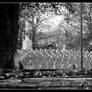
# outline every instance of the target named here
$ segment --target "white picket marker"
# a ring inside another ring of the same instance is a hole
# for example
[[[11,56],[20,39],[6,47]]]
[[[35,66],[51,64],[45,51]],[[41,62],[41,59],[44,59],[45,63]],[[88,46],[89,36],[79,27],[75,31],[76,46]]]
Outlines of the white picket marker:
[[[45,60],[47,56],[46,52],[45,51],[44,54]]]
[[[56,60],[55,62],[54,60],[53,69],[55,69]]]
[[[36,49],[36,53],[38,53],[38,49]]]
[[[51,54],[50,56],[51,60],[53,56]]]
[[[72,64],[69,64],[67,68],[70,69],[72,68]]]
[[[29,69],[32,69],[32,66],[30,64]]]
[[[64,65],[64,64],[61,63],[61,69],[63,69]]]
[[[62,54],[62,58],[61,60],[63,63],[64,56],[65,56],[63,52]]]
[[[41,48],[39,51],[39,54],[41,54]]]
[[[30,63],[33,61],[29,60],[29,64]]]
[[[40,55],[43,56],[42,51],[41,49],[40,51]]]
[[[45,53],[48,54],[47,50],[45,48]]]
[[[53,51],[52,54],[54,58],[56,56],[56,52],[54,53]]]
[[[52,50],[51,55],[52,53],[52,58],[56,56],[54,52]]]
[[[90,63],[92,63],[92,54],[90,54]]]
[[[59,57],[60,52],[59,54],[59,50],[56,50],[56,55],[58,55]]]
[[[39,68],[41,68],[41,64],[40,63]]]
[[[48,68],[48,62],[46,60],[46,64],[45,62],[46,65],[47,70]]]
[[[44,50],[44,52],[46,52],[46,48],[42,50]]]
[[[68,64],[70,59],[71,55],[70,57],[71,52],[69,50],[68,55]]]
[[[66,51],[66,45],[63,45],[63,51]]]
[[[32,65],[32,69],[35,69],[34,65]]]
[[[73,51],[73,59],[75,63],[76,60],[76,51]]]
[[[36,51],[34,49],[33,54],[36,55]]]

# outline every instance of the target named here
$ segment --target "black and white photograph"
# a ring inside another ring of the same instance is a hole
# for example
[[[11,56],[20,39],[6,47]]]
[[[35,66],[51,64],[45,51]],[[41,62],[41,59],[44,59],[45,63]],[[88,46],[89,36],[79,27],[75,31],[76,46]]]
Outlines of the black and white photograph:
[[[3,89],[20,89],[41,90],[92,90],[92,2],[64,2],[60,1],[62,2],[26,2],[4,3],[0,3],[0,90]]]

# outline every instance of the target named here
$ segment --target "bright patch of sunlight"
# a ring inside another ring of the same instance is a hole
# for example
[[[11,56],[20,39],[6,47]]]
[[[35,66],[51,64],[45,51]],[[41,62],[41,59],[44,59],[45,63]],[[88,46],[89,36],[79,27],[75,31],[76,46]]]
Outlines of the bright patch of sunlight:
[[[58,15],[56,16],[52,16],[54,17],[49,18],[45,21],[44,21],[42,25],[40,25],[40,29],[39,27],[38,31],[46,32],[50,31],[48,32],[52,32],[56,30],[58,29],[56,28],[58,28],[60,23],[63,23],[61,24],[62,26],[67,25],[64,23],[66,23],[64,19],[64,18],[63,14],[62,16]]]

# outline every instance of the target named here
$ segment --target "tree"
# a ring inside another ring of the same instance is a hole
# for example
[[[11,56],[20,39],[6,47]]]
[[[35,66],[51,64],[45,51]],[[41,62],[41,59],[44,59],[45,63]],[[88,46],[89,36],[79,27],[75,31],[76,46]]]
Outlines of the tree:
[[[64,26],[64,35],[62,35],[60,29],[61,31],[62,24],[62,20],[60,25],[59,23],[59,27],[56,31],[57,34],[58,32],[58,35],[53,34],[55,33],[54,31],[52,35],[48,35],[48,37],[46,38],[52,37],[50,36],[55,37],[58,39],[62,39],[62,37],[65,39],[66,45],[71,43],[71,44],[75,44],[75,43],[78,39],[78,42],[79,42],[80,39],[80,3],[22,3],[20,6],[21,10],[20,8],[20,18],[23,19],[24,23],[27,22],[30,24],[30,27],[28,32],[27,33],[24,28],[24,31],[22,29],[22,33],[24,32],[24,34],[28,35],[31,40],[32,40],[33,46],[32,45],[33,49],[35,49],[36,41],[36,35],[39,28],[44,26],[40,26],[43,25],[46,21],[54,16],[60,15],[58,16],[64,15],[65,17],[66,24],[64,24],[65,28]],[[49,25],[48,23],[44,25],[47,26],[48,29]],[[78,46],[78,45],[80,46],[80,43],[76,44],[76,46],[74,47]],[[43,38],[39,36],[39,39],[41,39]],[[24,27],[22,24],[22,28]],[[74,38],[75,39],[73,39],[70,38]],[[65,38],[66,36],[66,40]],[[60,36],[61,35],[63,36]],[[70,39],[70,42],[69,40]],[[72,43],[71,41],[72,40]]]
[[[66,23],[67,21],[67,26],[65,30],[65,35],[66,39],[65,40],[66,48],[69,49],[79,49],[80,45],[80,32],[81,34],[80,25],[80,3],[66,3],[65,5],[66,7],[69,11],[70,12],[66,14],[68,15],[65,16]]]
[[[30,35],[32,39],[33,45],[33,49],[35,49],[35,34],[37,30],[37,28],[42,22],[43,21],[47,19],[48,18],[41,19],[41,14],[44,14],[46,10],[45,11],[46,7],[45,8],[46,5],[45,4],[37,3],[29,3],[31,4],[26,3],[26,4],[23,5],[23,4],[20,6],[22,9],[20,17],[24,19],[25,21],[29,22],[32,28],[30,32],[31,32]],[[48,3],[47,5],[49,5]],[[24,9],[23,10],[23,8],[24,8]]]
[[[88,50],[88,51],[92,50],[92,45],[90,44],[92,40],[92,3],[83,3],[83,45],[84,49]]]
[[[33,45],[32,43],[32,46],[34,50],[35,48],[35,43],[36,45],[35,36],[36,32],[39,26],[40,25],[44,22],[42,21],[48,20],[46,19],[53,17],[51,16],[62,15],[62,14],[67,12],[68,11],[63,11],[67,9],[63,9],[65,8],[64,6],[64,3],[22,3],[20,6],[20,18],[21,18],[25,19],[23,20],[29,22],[31,27],[31,31],[29,33],[27,32],[24,33],[28,35],[29,34],[30,34],[29,37],[31,37]],[[62,6],[63,8],[62,10]]]

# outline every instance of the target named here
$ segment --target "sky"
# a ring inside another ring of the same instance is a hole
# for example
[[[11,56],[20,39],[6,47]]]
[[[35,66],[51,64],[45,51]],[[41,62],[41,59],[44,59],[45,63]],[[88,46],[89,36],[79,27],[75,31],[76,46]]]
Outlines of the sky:
[[[63,29],[66,24],[65,19],[64,21],[64,16],[62,15],[63,16],[59,15],[56,15],[58,16],[54,16],[50,18],[45,21],[44,21],[42,25],[39,26],[41,27],[37,30],[40,31],[41,29],[41,32],[47,32],[45,33],[56,31],[58,29],[59,25],[59,24],[63,27],[61,27],[62,29],[60,30],[64,30]],[[60,23],[61,23],[62,24],[60,24]]]

